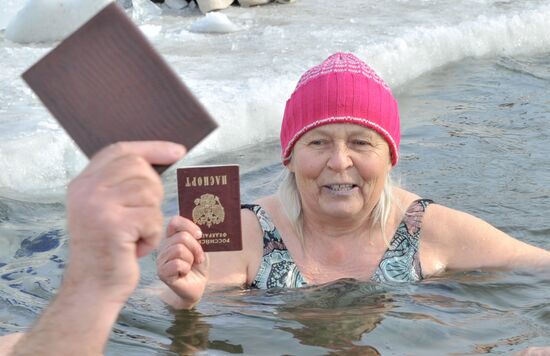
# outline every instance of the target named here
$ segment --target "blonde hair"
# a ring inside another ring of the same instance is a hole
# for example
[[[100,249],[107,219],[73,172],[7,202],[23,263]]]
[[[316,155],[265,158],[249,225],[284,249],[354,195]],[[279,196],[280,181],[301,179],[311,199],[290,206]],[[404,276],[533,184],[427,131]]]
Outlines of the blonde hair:
[[[287,169],[283,169],[281,180],[276,194],[280,201],[294,229],[303,245],[304,241],[303,230],[303,217],[301,201],[295,178],[295,174]],[[395,185],[388,171],[382,193],[372,213],[372,226],[379,224],[386,245],[389,246],[390,241],[386,235],[386,225],[389,219],[394,200],[392,191]]]

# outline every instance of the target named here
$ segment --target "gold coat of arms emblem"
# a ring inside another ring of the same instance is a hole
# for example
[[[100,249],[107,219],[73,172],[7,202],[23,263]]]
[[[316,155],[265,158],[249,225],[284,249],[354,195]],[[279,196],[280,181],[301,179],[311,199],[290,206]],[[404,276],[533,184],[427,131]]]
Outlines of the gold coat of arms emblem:
[[[194,204],[196,205],[193,209],[192,214],[193,222],[199,225],[207,225],[207,227],[218,224],[223,223],[225,218],[225,210],[221,204],[218,196],[211,194],[202,194],[201,197],[194,200]]]

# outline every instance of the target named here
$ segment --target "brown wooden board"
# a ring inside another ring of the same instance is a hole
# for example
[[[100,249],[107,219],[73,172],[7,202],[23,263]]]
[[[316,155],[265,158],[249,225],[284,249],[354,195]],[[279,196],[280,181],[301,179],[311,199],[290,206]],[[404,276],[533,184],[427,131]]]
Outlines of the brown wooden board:
[[[220,166],[205,166],[181,168],[177,169],[178,193],[180,215],[191,220],[200,227],[204,236],[199,240],[205,252],[242,250],[240,206],[239,165],[222,165]]]
[[[85,154],[90,157],[103,147],[118,141],[155,140],[166,140],[183,144],[189,150],[218,126],[190,91],[156,51],[141,32],[118,5],[111,3],[30,68],[23,75],[24,79]],[[155,167],[160,174],[166,166]]]

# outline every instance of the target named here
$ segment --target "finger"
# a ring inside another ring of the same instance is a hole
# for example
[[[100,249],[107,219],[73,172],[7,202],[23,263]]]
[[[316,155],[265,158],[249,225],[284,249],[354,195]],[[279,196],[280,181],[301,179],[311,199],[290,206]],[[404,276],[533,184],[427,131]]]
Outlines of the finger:
[[[188,262],[191,264],[195,263],[196,258],[187,246],[183,243],[178,243],[171,246],[165,250],[159,255],[159,259],[160,263],[166,263],[174,259],[180,259]]]
[[[108,196],[117,200],[119,204],[125,207],[143,207],[147,206],[154,207],[160,207],[164,195],[164,191],[160,180],[152,180],[145,177],[133,177],[125,180],[114,186],[107,192]]]
[[[133,214],[128,214],[129,218],[133,219],[137,219],[138,223],[136,232],[134,233],[137,238],[136,242],[136,253],[137,257],[142,257],[148,254],[158,246],[162,236],[163,215],[160,208],[143,208],[127,208],[134,210]]]
[[[128,155],[134,155],[142,157],[148,164],[168,165],[173,163],[182,158],[186,151],[184,146],[176,143],[165,141],[128,141],[126,142],[118,142],[110,145],[102,149],[91,158],[90,165],[90,169],[98,168],[109,162],[117,157]]]
[[[200,243],[192,235],[187,232],[179,232],[171,238],[163,242],[162,250],[159,254],[159,260],[167,261],[173,258],[181,258],[188,257],[185,259],[192,262],[196,261],[197,264],[201,264],[205,259],[205,254]],[[187,251],[185,255],[178,253],[182,247]],[[187,255],[188,252],[191,256]]]
[[[191,270],[191,266],[188,262],[178,259],[170,261],[159,268],[158,273],[159,277],[163,280],[168,281],[172,281],[178,278],[186,276]]]
[[[68,191],[68,203],[73,201],[72,196],[81,197],[97,197],[100,204],[105,205],[105,199],[112,201],[118,205],[136,206],[141,204],[148,205],[153,205],[156,200],[162,200],[164,193],[161,178],[144,159],[137,156],[123,156],[107,163],[99,169],[83,173],[69,184]],[[129,200],[128,204],[123,203]]]
[[[189,219],[179,216],[174,216],[171,220],[167,228],[167,237],[169,238],[178,232],[186,231],[190,233],[194,238],[199,239],[202,237],[202,232],[198,225],[194,223]]]
[[[178,233],[177,236],[169,240],[163,239],[159,248],[158,259],[158,260],[162,260],[166,261],[173,250],[177,248],[176,246],[180,245],[185,246],[184,239],[185,237],[182,235],[186,233]]]
[[[172,259],[177,258],[185,259],[191,263],[201,264],[205,261],[206,255],[204,252],[200,243],[187,233],[178,233],[167,245],[165,240],[163,241],[163,245],[159,251],[157,259],[157,264],[162,264],[167,262]],[[180,251],[183,247],[187,251],[185,252]]]

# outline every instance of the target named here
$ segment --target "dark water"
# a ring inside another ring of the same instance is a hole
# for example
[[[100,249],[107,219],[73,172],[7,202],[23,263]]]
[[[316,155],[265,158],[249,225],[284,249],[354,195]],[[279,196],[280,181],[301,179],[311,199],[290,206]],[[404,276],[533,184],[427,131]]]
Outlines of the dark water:
[[[110,355],[208,355],[231,354],[262,355],[453,355],[506,354],[535,345],[550,345],[550,273],[544,271],[535,273],[473,272],[434,278],[418,284],[382,285],[345,280],[326,285],[296,290],[255,291],[221,290],[209,292],[197,310],[176,312],[167,308],[147,290],[156,283],[153,258],[146,258],[141,263],[143,270],[142,286],[132,297],[117,322],[106,353]],[[405,188],[445,205],[473,213],[521,240],[550,250],[550,151],[548,147],[550,131],[550,62],[548,54],[509,58],[468,59],[431,72],[398,90],[403,122],[402,157],[394,175]],[[0,334],[25,330],[56,291],[67,256],[63,205],[0,198],[0,328]],[[256,147],[208,159],[204,163],[238,162],[242,165],[242,201],[251,201],[275,190],[274,177],[281,171],[276,143],[261,143]],[[164,208],[167,215],[176,213],[174,175],[165,176],[168,194]]]

